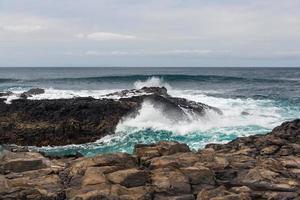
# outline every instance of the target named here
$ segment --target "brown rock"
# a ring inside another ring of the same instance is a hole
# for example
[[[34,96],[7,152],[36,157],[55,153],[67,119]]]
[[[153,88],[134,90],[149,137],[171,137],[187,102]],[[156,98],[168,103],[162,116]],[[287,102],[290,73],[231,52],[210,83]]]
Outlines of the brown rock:
[[[216,197],[221,197],[233,194],[233,193],[230,192],[226,190],[227,189],[223,186],[220,186],[220,187],[213,189],[204,189],[198,193],[197,198],[197,200],[210,200]]]
[[[173,170],[166,168],[160,168],[162,169],[157,169],[152,171],[151,180],[153,185],[156,192],[165,192],[171,194],[186,194],[191,193],[191,186],[190,186],[188,177],[185,176],[181,171],[173,169]]]
[[[152,199],[155,200],[195,200],[195,199],[194,195],[190,194],[177,195],[175,196],[164,194],[155,194],[154,198]]]
[[[132,187],[142,186],[145,185],[148,180],[148,174],[147,172],[143,170],[139,170],[134,168],[130,169],[127,169],[114,172],[107,175],[108,180],[114,183],[115,184],[119,184],[129,188]]]
[[[96,167],[89,167],[85,172],[84,176],[82,178],[81,183],[83,186],[88,185],[92,185],[104,183],[107,183],[107,180],[101,169],[100,169]]]
[[[235,193],[250,193],[251,191],[252,190],[248,187],[246,186],[242,186],[240,187],[234,187],[230,188],[230,192],[231,191]]]
[[[105,154],[89,158],[80,158],[71,163],[70,170],[70,176],[73,176],[77,174],[84,174],[84,171],[89,167],[91,167],[95,166],[100,167],[109,166],[118,167],[121,169],[129,168],[131,167],[135,167],[136,165],[136,159],[129,155],[130,154],[122,153],[117,153],[113,154]]]
[[[240,174],[238,179],[240,184],[250,187],[251,189],[268,190],[291,192],[296,191],[299,185],[297,180],[294,180],[290,178],[285,178],[283,177],[279,178],[279,173],[274,172],[267,169],[263,169],[258,167],[254,167],[256,168],[249,170],[247,174],[243,175],[242,173]]]
[[[102,184],[91,185],[87,185],[83,187],[75,187],[67,188],[65,191],[67,200],[68,199],[77,199],[84,200],[101,199],[118,200],[120,199],[116,196],[111,195],[111,185],[106,183],[102,183]]]
[[[142,163],[143,163],[152,158],[161,156],[161,154],[160,154],[158,149],[157,148],[157,147],[148,146],[147,148],[147,146],[143,147],[139,147],[139,149],[136,144],[134,151],[134,154],[139,158]]]
[[[275,153],[279,148],[279,147],[274,145],[272,146],[268,146],[262,149],[261,152],[262,155],[270,155]]]
[[[179,169],[189,178],[191,184],[195,184],[193,185],[200,184],[204,184],[213,185],[215,184],[215,180],[214,173],[209,169],[205,167],[197,165],[196,167],[188,167]]]
[[[156,144],[151,144],[147,145],[143,144],[135,145],[134,152],[134,153],[140,160],[144,162],[149,159],[163,155],[171,155],[176,153],[189,152],[191,152],[190,151],[189,147],[185,144],[183,144],[176,142],[163,141]]]
[[[280,160],[282,165],[288,168],[295,168],[300,169],[300,157],[296,156],[286,156],[282,157],[278,160]]]
[[[7,173],[8,171],[11,172],[21,172],[25,171],[34,170],[42,168],[43,168],[46,166],[42,163],[44,162],[40,159],[15,159],[7,162],[2,166],[3,170]]]
[[[168,167],[172,167],[176,168],[183,167],[193,166],[193,164],[199,161],[199,155],[195,153],[189,152],[185,153],[179,153],[172,155],[157,157],[150,160],[150,163],[149,168],[153,169],[160,168]]]
[[[111,189],[111,194],[115,196],[117,196],[122,200],[151,200],[152,192],[151,188],[147,186],[136,187],[128,188],[124,187],[120,185],[116,184],[117,185],[113,185]]]
[[[63,188],[60,181],[59,177],[56,175],[45,175],[47,176],[27,177],[23,177],[10,179],[6,179],[2,176],[0,183],[1,185],[0,193],[0,197],[4,199],[59,199],[64,197]]]

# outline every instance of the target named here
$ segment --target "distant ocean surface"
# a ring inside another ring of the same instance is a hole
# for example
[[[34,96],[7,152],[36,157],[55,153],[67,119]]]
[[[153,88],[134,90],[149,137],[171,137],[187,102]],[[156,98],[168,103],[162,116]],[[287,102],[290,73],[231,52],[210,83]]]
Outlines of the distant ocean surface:
[[[50,154],[61,155],[79,152],[87,156],[109,152],[132,152],[135,143],[151,143],[163,140],[174,140],[186,143],[193,149],[203,148],[207,143],[223,143],[228,142],[238,137],[266,133],[284,121],[300,118],[300,68],[142,68],[128,68],[124,67],[116,68],[83,68],[0,68],[0,92],[10,91],[20,93],[29,89],[38,87],[46,90],[45,94],[34,96],[33,99],[46,99],[69,98],[84,96],[91,96],[95,98],[102,98],[105,94],[125,89],[140,88],[144,86],[166,86],[170,95],[204,103],[221,109],[225,115],[220,117],[206,116],[200,121],[185,123],[169,121],[162,112],[149,105],[143,106],[137,117],[124,119],[118,124],[115,135],[107,136],[95,142],[81,145],[70,145],[62,147],[43,147],[39,149]],[[241,115],[245,111],[250,115]]]

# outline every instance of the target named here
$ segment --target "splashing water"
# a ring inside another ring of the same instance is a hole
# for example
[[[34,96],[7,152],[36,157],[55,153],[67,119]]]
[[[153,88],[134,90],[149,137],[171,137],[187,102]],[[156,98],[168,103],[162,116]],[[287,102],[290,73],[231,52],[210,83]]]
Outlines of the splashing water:
[[[144,87],[164,87],[168,90],[171,90],[172,89],[170,85],[168,83],[164,82],[163,78],[155,77],[151,77],[146,80],[144,81],[139,80],[134,83],[135,90],[136,89],[140,89]]]
[[[20,93],[34,87],[40,87],[45,89],[45,93],[28,98],[36,100],[81,97],[107,98],[106,94],[126,89],[148,87],[166,87],[171,96],[184,98],[198,102],[204,103],[221,109],[223,113],[222,117],[213,112],[208,112],[204,117],[200,118],[189,116],[189,120],[175,121],[149,102],[144,102],[138,115],[133,118],[125,118],[117,125],[115,134],[107,136],[93,143],[78,145],[69,145],[61,147],[43,147],[37,149],[53,155],[62,155],[80,153],[87,156],[109,152],[132,152],[135,143],[153,143],[162,140],[174,140],[188,144],[193,149],[203,148],[207,143],[215,142],[220,143],[228,142],[238,137],[266,133],[284,121],[295,119],[300,117],[299,81],[298,77],[300,73],[298,69],[283,70],[265,69],[260,70],[256,69],[187,69],[183,68],[173,69],[120,69],[116,70],[108,69],[67,69],[63,72],[55,69],[48,70],[38,69],[38,77],[30,71],[26,72],[19,77],[15,77],[15,71],[4,70],[0,75],[5,75],[4,79],[0,81],[0,90]],[[18,98],[18,94],[9,97],[8,102]],[[109,98],[118,99],[114,95]]]
[[[140,143],[154,143],[163,140],[174,140],[188,144],[193,149],[203,148],[207,143],[226,143],[238,137],[256,134],[263,134],[268,132],[273,128],[282,122],[289,119],[296,118],[300,110],[298,107],[292,108],[287,105],[283,106],[278,104],[278,102],[270,99],[257,100],[249,98],[227,98],[217,97],[206,95],[207,91],[195,90],[175,90],[162,80],[155,77],[153,77],[145,81],[138,81],[133,85],[137,88],[148,86],[154,86],[159,87],[164,86],[169,88],[168,92],[172,96],[179,97],[198,102],[200,102],[220,108],[223,112],[223,115],[219,115],[212,111],[207,111],[205,116],[200,117],[189,116],[189,120],[175,121],[164,113],[150,102],[144,102],[137,116],[123,119],[118,124],[114,135],[109,135],[93,143],[78,145],[70,145],[62,147],[43,147],[39,149],[49,154],[56,155],[74,154],[77,152],[87,156],[91,156],[99,153],[116,152],[127,152],[131,153],[135,144]]]

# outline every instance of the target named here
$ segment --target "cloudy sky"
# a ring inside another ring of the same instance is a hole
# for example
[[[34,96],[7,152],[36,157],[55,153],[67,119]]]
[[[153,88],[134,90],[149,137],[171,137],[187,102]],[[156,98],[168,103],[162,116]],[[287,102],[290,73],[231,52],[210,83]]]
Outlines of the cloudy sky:
[[[190,0],[0,0],[0,66],[133,66],[213,66],[291,66],[300,66],[300,0],[294,0]]]

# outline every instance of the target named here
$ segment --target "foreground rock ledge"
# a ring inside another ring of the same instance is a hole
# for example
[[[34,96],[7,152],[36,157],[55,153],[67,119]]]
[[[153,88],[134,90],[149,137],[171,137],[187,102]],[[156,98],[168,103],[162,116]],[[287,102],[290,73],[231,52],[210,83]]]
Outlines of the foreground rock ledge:
[[[88,158],[65,158],[55,159],[47,158],[38,153],[32,152],[14,152],[7,150],[2,150],[0,164],[0,199],[79,199],[90,200],[95,199],[118,200],[146,200],[150,199],[161,200],[242,200],[255,199],[278,200],[299,199],[300,162],[300,119],[291,122],[287,122],[276,128],[269,134],[262,136],[253,136],[237,139],[225,145],[210,144],[204,149],[192,153],[187,145],[174,142],[161,142],[157,144],[145,145],[136,145],[133,155],[122,153],[106,154]]]

